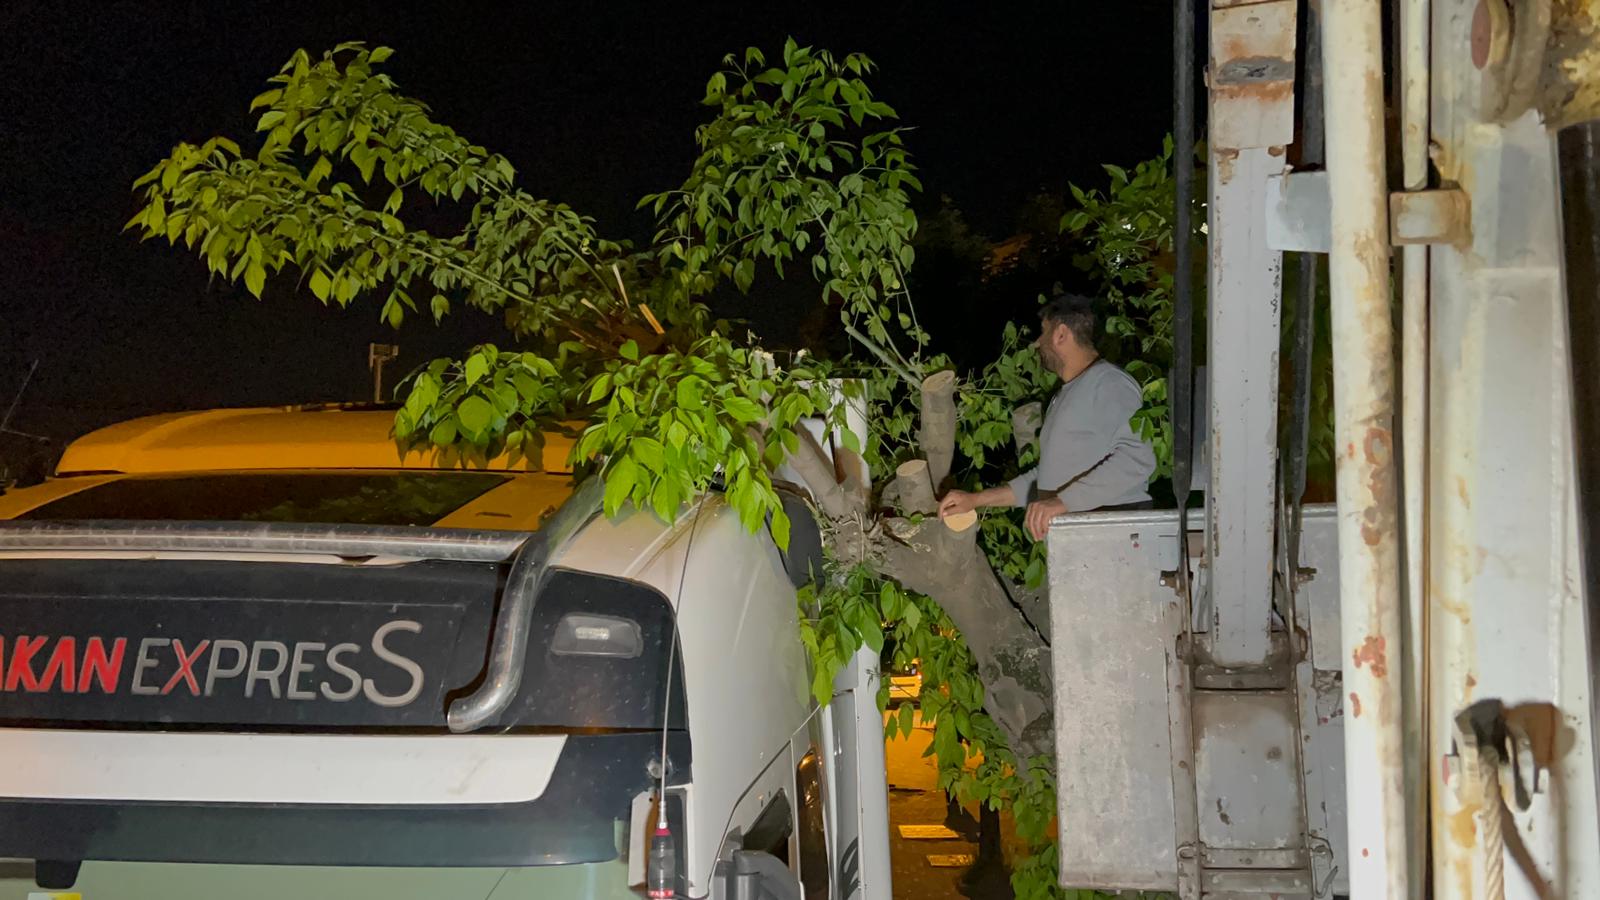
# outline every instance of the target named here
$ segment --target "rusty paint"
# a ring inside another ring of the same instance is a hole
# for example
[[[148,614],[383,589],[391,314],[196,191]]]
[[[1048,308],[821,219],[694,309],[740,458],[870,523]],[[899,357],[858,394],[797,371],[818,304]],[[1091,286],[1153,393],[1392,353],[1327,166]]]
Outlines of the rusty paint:
[[[1389,429],[1378,427],[1369,427],[1366,434],[1364,445],[1364,449],[1367,461],[1375,466],[1380,467],[1388,466],[1392,459],[1392,438]]]
[[[1507,708],[1504,712],[1505,721],[1518,729],[1528,737],[1535,764],[1542,769],[1550,769],[1559,758],[1569,753],[1575,743],[1575,733],[1563,720],[1561,713],[1553,704],[1546,702],[1532,702]]]
[[[1374,678],[1381,679],[1385,677],[1387,672],[1386,651],[1386,639],[1380,635],[1368,635],[1361,645],[1353,652],[1352,659],[1353,667],[1359,669],[1365,664],[1369,664],[1371,673]]]
[[[1351,711],[1352,717],[1357,718],[1361,717],[1361,702],[1357,693],[1352,692],[1348,695],[1351,702]]]
[[[1232,822],[1231,817],[1225,810],[1222,797],[1216,800],[1216,808],[1220,821],[1225,825],[1231,825]]]
[[[1364,522],[1361,528],[1361,533],[1364,543],[1370,546],[1377,546],[1382,539],[1384,532],[1379,528],[1369,522]]]
[[[1270,761],[1277,761],[1281,759],[1283,755],[1281,747],[1273,746],[1266,752],[1266,759]]]
[[[1465,478],[1457,475],[1456,480],[1456,493],[1464,508],[1470,511],[1471,507],[1471,500],[1468,487]]]
[[[1469,849],[1476,846],[1476,815],[1482,804],[1476,803],[1469,803],[1449,816],[1447,828],[1450,837],[1458,846]],[[1471,857],[1467,856],[1467,860],[1470,866]]]
[[[1362,855],[1364,858],[1369,857],[1370,853],[1369,848],[1364,847],[1362,850]]]
[[[1219,181],[1225,183],[1232,181],[1234,165],[1239,155],[1239,150],[1220,148],[1214,151]],[[1213,248],[1213,256],[1218,255]]]
[[[1545,125],[1553,130],[1600,116],[1600,55],[1600,6],[1589,0],[1555,0],[1551,4],[1551,27],[1544,60],[1544,76],[1539,87],[1538,106]]]
[[[1265,81],[1240,84],[1214,85],[1211,92],[1213,104],[1219,105],[1227,103],[1267,106],[1278,104],[1292,103],[1294,83],[1291,79],[1281,81]]]

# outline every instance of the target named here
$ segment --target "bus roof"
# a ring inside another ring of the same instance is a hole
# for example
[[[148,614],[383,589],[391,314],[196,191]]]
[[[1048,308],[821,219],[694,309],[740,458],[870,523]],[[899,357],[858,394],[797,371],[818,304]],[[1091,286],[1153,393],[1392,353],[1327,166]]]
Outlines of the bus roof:
[[[415,450],[403,454],[392,436],[393,414],[391,410],[329,406],[223,409],[155,415],[107,426],[70,443],[57,466],[57,476],[103,473],[143,474],[233,470],[332,469],[470,469],[494,471],[570,473],[568,457],[573,441],[565,435],[547,431],[542,452],[534,459],[502,455],[486,462],[470,461],[436,450]]]

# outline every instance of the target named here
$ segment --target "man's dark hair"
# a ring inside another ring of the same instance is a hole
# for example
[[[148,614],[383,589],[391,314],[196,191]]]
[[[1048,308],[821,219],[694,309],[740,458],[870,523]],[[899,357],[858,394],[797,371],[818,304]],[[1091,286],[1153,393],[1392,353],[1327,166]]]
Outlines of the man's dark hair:
[[[1059,324],[1067,326],[1080,346],[1090,349],[1095,345],[1097,318],[1093,308],[1093,298],[1071,293],[1056,293],[1040,308],[1040,316],[1043,327],[1048,330]]]

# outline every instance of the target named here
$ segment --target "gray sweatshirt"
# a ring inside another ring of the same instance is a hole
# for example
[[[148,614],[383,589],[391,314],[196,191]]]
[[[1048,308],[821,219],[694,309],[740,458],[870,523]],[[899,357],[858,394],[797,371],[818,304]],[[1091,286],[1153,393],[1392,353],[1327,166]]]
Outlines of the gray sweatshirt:
[[[1072,513],[1151,500],[1147,487],[1156,462],[1152,448],[1131,430],[1130,419],[1142,404],[1142,390],[1133,378],[1117,366],[1100,359],[1061,387],[1050,401],[1040,429],[1040,460],[1037,466],[1010,481],[1016,507],[1055,493]]]

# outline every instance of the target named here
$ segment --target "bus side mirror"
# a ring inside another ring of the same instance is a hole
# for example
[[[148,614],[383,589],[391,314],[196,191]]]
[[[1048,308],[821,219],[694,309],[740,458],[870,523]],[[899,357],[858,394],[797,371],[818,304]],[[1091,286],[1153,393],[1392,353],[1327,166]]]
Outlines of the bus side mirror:
[[[718,862],[714,895],[717,900],[801,900],[801,889],[795,875],[784,862],[770,853],[739,850],[732,853],[732,859]]]

